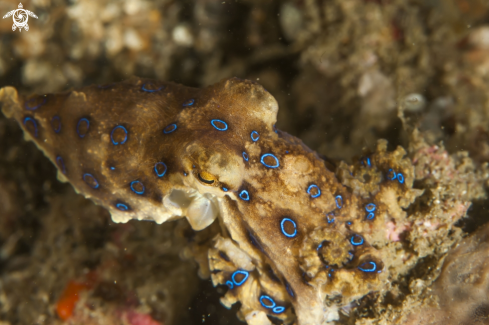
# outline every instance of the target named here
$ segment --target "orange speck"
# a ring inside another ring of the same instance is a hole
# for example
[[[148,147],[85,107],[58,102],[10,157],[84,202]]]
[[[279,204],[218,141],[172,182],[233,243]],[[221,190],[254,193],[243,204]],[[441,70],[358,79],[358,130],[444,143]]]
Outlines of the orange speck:
[[[80,292],[89,288],[86,284],[73,281],[70,281],[67,285],[56,305],[56,310],[59,317],[64,321],[68,319],[72,316],[74,308],[76,304],[79,299],[79,294]]]

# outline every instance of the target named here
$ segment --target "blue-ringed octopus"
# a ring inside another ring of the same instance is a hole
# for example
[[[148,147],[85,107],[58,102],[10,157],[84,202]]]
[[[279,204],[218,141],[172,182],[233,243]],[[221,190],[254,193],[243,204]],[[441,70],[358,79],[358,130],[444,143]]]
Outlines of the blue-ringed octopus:
[[[118,83],[91,86],[56,94],[20,96],[13,87],[0,89],[0,103],[4,114],[18,121],[28,140],[32,140],[57,167],[59,180],[70,182],[77,192],[109,210],[114,222],[126,222],[131,219],[150,220],[160,223],[185,217],[196,232],[217,221],[221,229],[208,252],[212,283],[229,287],[221,303],[229,307],[236,302],[241,302],[240,316],[250,324],[270,324],[270,318],[280,319],[284,324],[317,325],[338,319],[338,311],[371,292],[381,289],[387,276],[388,259],[381,249],[388,240],[395,241],[410,224],[402,224],[407,215],[404,209],[420,194],[412,189],[414,169],[403,148],[388,152],[386,141],[380,141],[376,149],[360,158],[353,166],[341,165],[335,171],[326,161],[297,138],[275,128],[278,104],[271,94],[256,82],[232,78],[202,89],[149,79],[134,78]]]

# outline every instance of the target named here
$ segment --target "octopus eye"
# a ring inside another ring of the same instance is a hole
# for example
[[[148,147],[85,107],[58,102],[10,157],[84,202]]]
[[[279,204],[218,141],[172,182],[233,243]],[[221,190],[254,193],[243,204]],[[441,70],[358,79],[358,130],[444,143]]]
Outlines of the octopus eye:
[[[197,174],[199,180],[203,183],[207,185],[212,185],[216,181],[216,177],[208,172],[203,171]]]

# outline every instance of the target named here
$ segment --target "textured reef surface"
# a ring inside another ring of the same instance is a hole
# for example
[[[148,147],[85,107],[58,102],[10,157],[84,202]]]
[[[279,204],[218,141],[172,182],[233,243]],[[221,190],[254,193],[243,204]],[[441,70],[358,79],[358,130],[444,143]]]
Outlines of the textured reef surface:
[[[489,226],[485,225],[470,236],[461,241],[459,245],[448,253],[444,260],[440,275],[430,288],[425,286],[422,280],[417,285],[420,289],[420,298],[414,305],[416,309],[408,313],[402,324],[408,325],[421,324],[433,325],[442,323],[447,325],[464,324],[486,324],[489,316],[489,300],[487,294],[488,287],[489,261],[487,257],[489,248]]]
[[[76,191],[107,209],[115,222],[127,222],[132,219],[153,220],[159,223],[185,217],[194,230],[212,229],[213,238],[191,242],[186,249],[186,255],[194,257],[199,264],[201,277],[211,276],[214,285],[226,285],[228,290],[220,302],[229,307],[239,301],[241,305],[238,315],[250,324],[270,324],[273,319],[289,324],[310,325],[341,320],[349,315],[371,319],[398,312],[390,301],[403,301],[406,294],[407,278],[429,259],[434,266],[461,237],[461,229],[453,226],[464,217],[473,200],[485,198],[484,184],[487,180],[487,167],[478,170],[465,152],[450,155],[440,146],[428,145],[402,114],[401,118],[409,135],[408,150],[399,147],[389,151],[386,140],[379,140],[375,148],[367,149],[350,165],[323,157],[310,149],[297,138],[275,128],[278,106],[274,97],[260,85],[250,81],[232,78],[201,89],[148,79],[133,78],[123,82],[92,86],[56,94],[20,96],[13,87],[0,89],[0,102],[4,114],[15,119],[23,129],[26,139],[33,141],[58,168],[58,180],[71,182]]]

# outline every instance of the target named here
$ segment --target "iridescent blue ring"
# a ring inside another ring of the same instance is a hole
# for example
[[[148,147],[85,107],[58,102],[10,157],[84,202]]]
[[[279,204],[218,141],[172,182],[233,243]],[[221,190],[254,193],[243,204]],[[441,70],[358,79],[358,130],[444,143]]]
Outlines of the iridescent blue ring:
[[[191,106],[195,103],[195,99],[191,99],[187,101],[182,104],[183,107],[187,107]]]
[[[157,162],[154,167],[155,172],[158,177],[160,178],[164,176],[166,174],[167,168],[166,164],[162,162]],[[160,172],[158,171],[159,167],[158,169],[159,166],[163,166],[164,170]]]
[[[64,161],[62,157],[61,156],[57,156],[56,158],[56,162],[58,166],[61,170],[63,174],[66,174],[66,169]]]
[[[128,136],[128,132],[126,128],[124,126],[120,125],[114,127],[110,134],[111,140],[114,145],[124,144],[127,140]],[[124,131],[125,135],[124,139],[122,141],[118,142],[114,140],[113,136],[114,132],[118,129],[122,129]]]
[[[279,314],[283,312],[285,309],[285,307],[281,306],[276,306],[278,307],[274,307],[272,310],[275,314]]]
[[[370,273],[376,271],[377,267],[377,264],[375,262],[371,261],[367,262],[366,262],[359,266],[358,269],[363,272]],[[369,268],[365,268],[368,266],[364,264],[370,264],[371,267]]]
[[[84,175],[83,173],[83,179],[88,185],[94,189],[100,188],[99,187],[100,185],[96,179],[93,175],[89,173],[85,173]],[[93,181],[93,184],[90,184],[89,181],[90,177]]]
[[[371,167],[371,161],[369,157],[364,157],[361,162],[363,166],[364,165],[366,164],[369,167]]]
[[[29,122],[31,122],[33,124],[34,128],[34,137],[37,138],[38,136],[38,128],[36,120],[32,117],[29,116],[25,117],[23,121],[23,124],[26,128],[26,124]]]
[[[256,131],[252,131],[251,134],[251,138],[253,142],[254,142],[258,141],[260,136],[259,137],[259,133]]]
[[[395,171],[393,169],[389,169],[388,171],[387,178],[390,180],[392,180],[396,179],[397,176]],[[394,175],[391,177],[389,177],[389,173],[390,174]]]
[[[370,203],[365,206],[365,210],[368,212],[372,212],[376,210],[376,205],[374,203]]]
[[[116,205],[115,205],[117,209],[119,209],[121,211],[128,211],[129,209],[128,205],[118,202],[120,203],[116,203]]]
[[[404,182],[404,177],[402,173],[398,173],[397,176],[397,178],[400,184],[403,184]]]
[[[338,209],[341,209],[343,205],[343,199],[341,195],[337,195],[335,198],[335,202]]]
[[[87,134],[89,129],[90,123],[90,121],[86,118],[82,118],[78,121],[76,131],[78,135],[80,138],[84,138]],[[84,134],[80,134],[79,130],[81,122],[85,122],[87,125],[87,129],[85,133]]]
[[[39,99],[39,97],[35,97],[37,98],[32,98],[26,101],[25,104],[25,109],[28,110],[33,111],[37,109],[43,105],[47,102],[47,97],[43,97],[43,99],[41,103],[33,107],[30,107],[29,104]]]
[[[233,273],[231,278],[233,282],[236,286],[240,286],[247,280],[249,276],[249,272],[242,270],[238,270]],[[235,278],[237,274],[241,274],[245,276],[244,277],[241,281],[237,282]]]
[[[234,283],[228,280],[225,284],[230,288],[228,289],[233,289],[234,285],[232,284]]]
[[[213,127],[217,130],[222,131],[224,131],[228,129],[228,127],[227,123],[221,120],[217,119],[213,119],[212,121],[211,119],[211,123]],[[218,122],[216,123],[221,123],[225,126],[222,127],[219,127],[214,123]]]
[[[141,181],[137,180],[130,182],[130,187],[133,192],[139,195],[140,195],[144,194],[145,190],[145,186],[144,185]],[[143,189],[139,191],[134,188],[134,184],[135,186],[136,184],[140,184],[142,188]]]
[[[167,126],[163,129],[163,133],[166,134],[172,133],[173,132],[177,129],[177,125],[174,123],[172,124],[171,124]]]
[[[55,133],[59,133],[61,130],[61,121],[59,116],[57,115],[55,115],[51,120],[51,126],[52,126]],[[54,125],[55,121],[59,122],[58,123],[58,125]]]
[[[333,213],[328,213],[326,216],[328,224],[329,223],[333,223],[335,221],[335,217]]]
[[[295,297],[295,294],[289,283],[286,282],[285,285],[286,289],[288,293],[291,297]]]
[[[242,190],[239,195],[240,198],[245,201],[249,201],[250,197],[248,191],[246,190]]]
[[[322,248],[324,241],[322,242],[317,246],[316,250],[319,252],[320,249]]]
[[[369,212],[371,213],[368,213],[366,218],[369,220],[370,220],[374,219],[375,215],[373,212]]]
[[[295,237],[297,234],[297,225],[292,219],[288,218],[283,218],[280,224],[282,233],[286,236],[286,237],[291,238]],[[289,222],[292,223],[294,230],[294,232],[292,233],[287,233],[285,230],[284,226],[285,222]]]
[[[222,189],[225,193],[226,192],[229,190],[225,187],[222,187]]]
[[[355,234],[351,236],[350,239],[351,244],[355,246],[359,246],[363,244],[364,242],[364,238],[361,236],[357,234]]]
[[[264,308],[271,309],[275,307],[276,305],[275,301],[270,297],[267,295],[262,295],[259,299],[259,300],[261,304]],[[270,305],[265,304],[264,300],[268,300],[270,303]]]
[[[319,187],[317,185],[313,184],[308,187],[307,192],[311,197],[312,198],[316,198],[320,196],[321,195],[321,191]],[[311,190],[315,188],[316,190],[317,188],[317,194],[313,195],[311,194]]]
[[[162,86],[156,89],[147,89],[145,86],[148,84],[154,84],[152,83],[146,83],[142,85],[141,89],[146,92],[151,93],[156,92],[161,90],[166,86]]]
[[[248,154],[247,153],[243,151],[242,155],[244,160],[247,161],[249,160]]]
[[[269,168],[278,168],[280,166],[278,158],[274,155],[270,153],[265,153],[267,154],[262,155],[261,159],[261,163],[265,166]],[[269,165],[264,162],[264,158],[267,158],[265,157],[270,157],[274,158],[275,162],[275,165]]]

